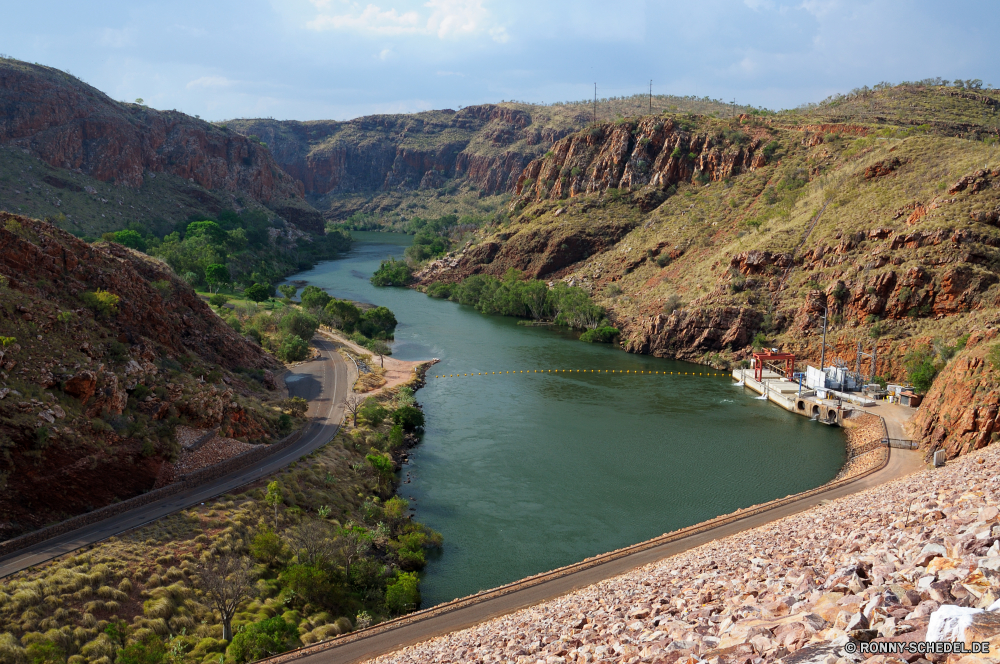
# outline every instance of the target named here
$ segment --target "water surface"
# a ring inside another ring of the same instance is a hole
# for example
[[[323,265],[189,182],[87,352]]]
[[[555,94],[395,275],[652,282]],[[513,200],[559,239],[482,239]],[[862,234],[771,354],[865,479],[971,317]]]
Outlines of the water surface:
[[[429,562],[421,588],[425,607],[499,585],[621,547],[740,508],[815,487],[831,479],[844,461],[843,432],[784,411],[720,377],[583,374],[524,374],[489,377],[434,379],[433,375],[523,369],[627,369],[643,371],[697,371],[701,368],[687,363],[627,354],[613,347],[584,343],[549,329],[517,327],[515,319],[481,315],[473,309],[406,289],[373,287],[367,280],[383,257],[401,257],[409,236],[375,233],[353,233],[358,241],[348,255],[292,277],[324,288],[334,296],[386,305],[399,319],[393,350],[398,359],[442,359],[417,397],[427,416],[427,432],[405,468],[399,493],[416,507],[415,518],[444,534],[444,551]]]

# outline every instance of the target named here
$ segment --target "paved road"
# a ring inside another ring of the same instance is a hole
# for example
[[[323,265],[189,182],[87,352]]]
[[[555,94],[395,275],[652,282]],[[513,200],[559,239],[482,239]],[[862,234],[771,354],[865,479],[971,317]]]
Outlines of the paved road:
[[[155,520],[222,494],[272,473],[329,442],[336,433],[344,415],[344,403],[355,370],[334,349],[334,344],[317,336],[312,343],[320,349],[319,357],[290,371],[285,380],[291,396],[300,396],[310,401],[307,415],[311,420],[299,441],[258,465],[243,469],[204,485],[137,508],[126,513],[42,542],[0,559],[0,578]]]
[[[805,510],[822,502],[847,496],[909,474],[924,467],[919,451],[893,449],[887,466],[878,472],[843,486],[734,522],[592,566],[568,570],[540,583],[495,596],[490,593],[481,601],[414,620],[383,632],[375,632],[371,636],[339,644],[335,641],[326,649],[296,657],[296,664],[347,664],[363,661],[444,634],[469,627],[493,618],[543,602],[647,564],[675,555],[713,540],[735,534]],[[287,655],[274,658],[283,661],[291,656]]]

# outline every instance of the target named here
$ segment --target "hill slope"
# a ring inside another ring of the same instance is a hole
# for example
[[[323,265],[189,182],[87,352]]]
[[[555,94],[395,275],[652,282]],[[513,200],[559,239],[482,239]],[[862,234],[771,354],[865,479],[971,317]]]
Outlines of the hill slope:
[[[4,148],[0,168],[0,200],[7,209],[52,218],[66,228],[94,234],[135,222],[151,229],[200,213],[214,214],[222,210],[263,205],[304,230],[322,233],[322,220],[302,198],[302,187],[277,165],[267,148],[237,133],[175,111],[160,111],[141,105],[115,101],[98,90],[59,70],[9,59],[0,59],[0,145]]]
[[[730,367],[747,358],[754,342],[779,345],[814,363],[819,359],[822,307],[830,311],[827,361],[840,360],[853,370],[860,350],[878,353],[876,374],[893,381],[908,378],[907,364],[927,364],[934,370],[954,371],[953,354],[986,352],[980,345],[992,339],[1000,292],[1000,165],[996,161],[998,93],[938,87],[905,86],[861,93],[814,109],[730,120],[683,114],[638,117],[590,128],[559,140],[547,155],[528,164],[519,176],[509,222],[484,230],[478,239],[449,260],[432,263],[418,274],[422,282],[453,281],[481,272],[500,276],[513,266],[533,277],[560,279],[587,289],[621,329],[624,349]],[[998,427],[994,405],[963,431],[938,424],[935,415],[962,407],[953,394],[932,394],[924,415],[933,421],[918,432],[931,447],[943,446],[952,456],[984,444]],[[988,362],[972,390],[984,395],[984,409],[997,400],[997,377]]]
[[[220,434],[263,443],[280,435],[280,412],[262,402],[272,399],[265,387],[269,371],[281,365],[227,326],[166,264],[116,244],[89,245],[46,223],[3,213],[0,217],[0,464],[0,538],[4,539],[60,519],[150,490],[179,451],[176,426],[220,427]],[[94,295],[103,292],[116,297],[102,302]]]

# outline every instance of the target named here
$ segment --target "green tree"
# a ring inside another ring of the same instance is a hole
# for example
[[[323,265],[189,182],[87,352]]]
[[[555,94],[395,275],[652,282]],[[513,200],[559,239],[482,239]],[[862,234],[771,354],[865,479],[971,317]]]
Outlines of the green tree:
[[[362,312],[359,307],[348,301],[333,299],[324,307],[324,315],[331,325],[349,334],[353,332],[356,328],[361,319]]]
[[[918,393],[925,394],[930,388],[940,369],[940,365],[936,361],[934,352],[929,348],[910,351],[904,357],[904,365],[907,370],[910,383]]]
[[[396,260],[390,257],[388,260],[383,260],[379,267],[370,279],[371,283],[376,286],[382,287],[393,286],[405,286],[412,282],[412,269],[404,262]]]
[[[309,346],[307,342],[297,335],[291,334],[283,337],[278,347],[276,354],[282,361],[289,362],[297,362],[308,358]]]
[[[244,294],[247,299],[256,302],[262,302],[266,300],[270,297],[271,291],[270,287],[259,283],[255,283],[245,289]]]
[[[391,355],[391,349],[385,341],[376,339],[369,344],[369,349],[374,353],[378,355],[380,359],[380,367],[384,367],[384,355]]]
[[[166,661],[167,651],[165,644],[154,634],[146,634],[141,640],[126,646],[118,653],[115,664],[160,664]]]
[[[363,312],[358,327],[362,334],[374,338],[392,338],[395,329],[397,325],[397,321],[392,311],[383,306],[378,306]]]
[[[216,222],[210,221],[196,221],[188,224],[185,233],[186,238],[191,238],[200,236],[205,237],[212,245],[224,245],[228,237],[226,231],[219,226]]]
[[[298,635],[295,626],[287,622],[279,615],[244,627],[233,637],[227,652],[237,663],[250,662],[284,652],[289,649],[289,640]]]
[[[413,406],[405,405],[395,410],[392,414],[392,418],[395,424],[402,426],[406,430],[411,431],[423,427],[425,422],[423,412],[419,409]]]
[[[382,406],[374,398],[368,398],[358,411],[358,415],[372,426],[378,427],[389,414],[388,410]]]
[[[395,470],[392,460],[387,455],[370,453],[366,456],[366,460],[374,472],[380,488],[385,488],[390,485],[394,476]]]
[[[205,277],[210,286],[214,286],[216,291],[223,285],[228,284],[231,280],[230,272],[227,266],[219,263],[209,264],[205,269]]]
[[[320,288],[311,285],[304,288],[300,296],[300,300],[302,307],[308,310],[324,308],[333,298]]]
[[[619,334],[619,329],[609,326],[601,326],[584,332],[580,337],[581,341],[595,343],[612,343]]]
[[[147,245],[145,240],[140,233],[134,230],[128,229],[113,232],[113,242],[142,252],[146,251]]]
[[[209,299],[209,303],[214,306],[221,309],[230,299],[225,295],[220,293],[214,293]]]
[[[274,511],[275,525],[275,529],[277,529],[277,523],[278,507],[283,501],[283,493],[280,485],[277,481],[273,481],[268,484],[265,496],[265,502],[269,505],[273,507]]]
[[[405,440],[404,433],[404,427],[400,424],[396,424],[390,429],[389,440],[389,449],[393,450],[401,448],[404,444]],[[395,418],[395,412],[394,414],[394,420]]]
[[[285,548],[284,543],[279,535],[271,528],[264,527],[258,531],[251,542],[250,553],[256,560],[268,566],[272,566],[281,558]]]
[[[104,290],[99,289],[93,292],[85,292],[80,296],[85,305],[92,309],[99,317],[107,319],[112,317],[117,314],[117,308],[120,300],[119,296]]]
[[[296,335],[302,339],[307,340],[312,338],[319,326],[319,322],[315,317],[300,310],[293,310],[284,316],[279,323],[279,328],[289,334]]]
[[[52,641],[47,639],[46,640],[38,641],[31,643],[26,649],[29,664],[64,664],[66,661],[66,655],[62,648]]]
[[[290,566],[280,574],[279,578],[282,585],[291,590],[306,603],[322,606],[328,606],[334,589],[333,581],[326,570],[314,565],[298,564]]]
[[[288,284],[283,284],[278,286],[278,291],[282,294],[285,299],[290,300],[292,299],[297,291],[296,285]]]
[[[392,583],[386,589],[386,605],[394,613],[401,614],[418,609],[421,601],[419,590],[419,576],[414,572],[400,572]]]

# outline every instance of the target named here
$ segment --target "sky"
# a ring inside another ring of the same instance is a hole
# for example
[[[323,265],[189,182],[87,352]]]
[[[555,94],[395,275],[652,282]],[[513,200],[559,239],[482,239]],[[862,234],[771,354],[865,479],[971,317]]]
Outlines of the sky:
[[[975,79],[1000,85],[1000,58],[994,57],[1000,12],[989,0],[938,2],[922,0],[663,0],[371,0],[169,0],[104,0],[97,2],[34,0],[6,4],[0,54],[65,70],[115,98],[218,120],[245,117],[345,120],[367,114],[409,112],[511,100],[545,103],[591,98],[595,81],[599,98],[645,93],[651,81],[653,93],[716,98],[775,109],[794,107],[861,86],[931,77]]]

